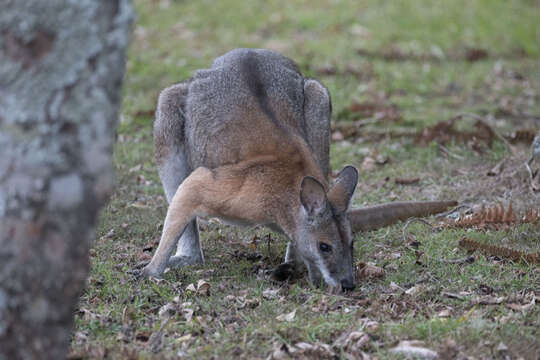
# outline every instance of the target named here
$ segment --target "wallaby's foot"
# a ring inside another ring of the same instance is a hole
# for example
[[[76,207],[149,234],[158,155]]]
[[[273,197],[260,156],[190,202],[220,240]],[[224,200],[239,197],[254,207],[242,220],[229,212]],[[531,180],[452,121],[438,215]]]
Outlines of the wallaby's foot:
[[[138,263],[134,266],[134,267],[128,270],[127,269],[127,274],[132,275],[136,278],[134,279],[139,279],[143,277],[142,271],[143,273],[143,268],[148,265],[150,261],[143,261]]]
[[[292,263],[283,263],[279,265],[271,272],[271,277],[277,281],[285,281],[293,277],[296,273],[296,269],[294,264]]]
[[[137,270],[141,270],[151,262],[149,260],[145,260],[140,262],[135,265],[132,271]]]
[[[152,277],[157,279],[161,279],[162,277],[162,272],[160,272],[154,269],[148,264],[136,275],[138,279],[139,278],[147,278]]]
[[[168,259],[167,267],[172,269],[173,268],[181,268],[189,265],[196,264],[202,264],[204,263],[203,259],[199,257],[180,255],[176,255],[171,257],[170,257],[169,261]]]
[[[160,272],[152,268],[149,261],[144,261],[137,264],[131,269],[127,271],[127,273],[134,276],[137,280],[150,277],[157,278],[159,279],[162,278],[162,272]]]

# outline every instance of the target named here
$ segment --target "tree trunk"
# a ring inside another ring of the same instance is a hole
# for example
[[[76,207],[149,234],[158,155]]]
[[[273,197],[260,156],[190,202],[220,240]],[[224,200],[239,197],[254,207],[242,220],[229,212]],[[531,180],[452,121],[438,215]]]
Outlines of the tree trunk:
[[[97,212],[112,190],[114,178],[111,156],[121,95],[121,87],[125,66],[125,55],[134,15],[130,0],[0,0],[0,359],[64,359],[69,344],[74,312],[88,272],[88,249],[93,238]]]

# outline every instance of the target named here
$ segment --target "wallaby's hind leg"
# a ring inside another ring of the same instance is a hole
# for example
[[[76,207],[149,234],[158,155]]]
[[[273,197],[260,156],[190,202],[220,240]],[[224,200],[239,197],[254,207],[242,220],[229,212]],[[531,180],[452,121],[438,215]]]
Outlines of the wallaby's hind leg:
[[[186,156],[185,147],[184,128],[185,114],[184,110],[188,91],[189,81],[168,87],[160,94],[154,126],[154,132],[155,152],[159,175],[164,188],[167,200],[170,203],[179,186],[192,171]],[[168,260],[168,267],[180,267],[195,263],[204,263],[204,258],[200,245],[197,221],[196,217],[187,226],[184,232],[178,241],[176,254]]]
[[[151,261],[142,271],[142,275],[149,276],[160,277],[168,266],[173,252],[179,236],[184,233],[186,229],[198,214],[205,194],[200,191],[201,186],[204,190],[206,184],[211,176],[208,175],[208,169],[200,168],[189,175],[178,188],[171,200],[168,208],[159,245]]]
[[[164,223],[162,235],[157,249],[151,261],[142,271],[142,276],[150,276],[159,277],[167,267],[178,238],[185,230],[195,217],[213,217],[218,216],[228,219],[236,219],[240,221],[249,221],[265,223],[269,220],[263,210],[258,211],[257,207],[246,210],[244,205],[254,199],[252,189],[259,184],[258,179],[250,178],[245,176],[245,170],[253,167],[253,163],[246,162],[239,164],[226,166],[210,170],[201,166],[193,171],[181,184],[176,191],[169,205]],[[237,181],[230,181],[236,177],[241,182],[240,186]],[[240,180],[237,176],[243,176]],[[259,163],[259,159],[254,163]]]

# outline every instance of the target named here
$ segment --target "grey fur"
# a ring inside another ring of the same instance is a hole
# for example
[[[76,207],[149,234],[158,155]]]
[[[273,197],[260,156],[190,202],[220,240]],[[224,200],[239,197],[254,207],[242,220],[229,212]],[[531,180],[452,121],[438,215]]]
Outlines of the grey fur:
[[[208,168],[214,168],[223,164],[223,158],[226,152],[228,162],[230,154],[242,154],[244,146],[260,143],[258,136],[280,136],[276,129],[276,122],[269,122],[266,131],[252,131],[245,142],[232,144],[222,142],[220,139],[235,138],[229,133],[234,133],[238,127],[249,129],[250,116],[241,116],[258,112],[287,114],[290,116],[282,117],[278,127],[290,133],[295,133],[306,139],[306,131],[303,105],[304,101],[304,79],[292,61],[270,50],[252,49],[236,49],[217,59],[211,69],[197,71],[189,87],[189,93],[187,101],[187,115],[185,133],[193,168],[204,166]],[[246,68],[251,75],[257,73],[257,80],[247,80]],[[235,119],[234,126],[228,121],[233,115]]]
[[[193,170],[189,163],[185,149],[184,127],[185,123],[185,106],[188,93],[189,81],[174,85],[162,91],[159,98],[154,125],[155,154],[158,167],[158,172],[163,185],[167,200],[170,203],[179,185]],[[204,258],[199,239],[197,220],[195,219],[188,225],[178,241],[176,254],[169,261],[169,267],[179,267],[194,263],[204,263]]]
[[[154,127],[154,132],[158,169],[169,203],[180,183],[196,168],[202,166],[211,169],[240,160],[245,147],[260,143],[260,136],[280,138],[282,132],[293,133],[305,139],[314,152],[326,178],[330,169],[329,162],[330,119],[331,109],[330,97],[326,88],[316,80],[304,79],[297,65],[291,60],[273,51],[261,49],[236,49],[216,59],[211,68],[197,71],[192,79],[165,89],[160,95]],[[169,260],[169,266],[181,266],[204,261],[200,246],[196,220],[188,225],[178,244],[177,253]],[[251,129],[250,120],[257,113],[264,114],[269,121],[263,122],[264,129],[257,128],[247,134],[245,141],[230,143],[227,139],[235,138],[234,134],[239,128]],[[286,260],[292,260],[294,250],[290,244],[290,253]],[[275,114],[280,114],[280,122],[276,120]]]
[[[330,121],[332,108],[330,95],[326,87],[317,81],[312,79],[307,79],[304,84],[304,114],[307,137],[308,142],[316,155],[324,175],[328,178],[330,170],[329,156],[330,146]]]

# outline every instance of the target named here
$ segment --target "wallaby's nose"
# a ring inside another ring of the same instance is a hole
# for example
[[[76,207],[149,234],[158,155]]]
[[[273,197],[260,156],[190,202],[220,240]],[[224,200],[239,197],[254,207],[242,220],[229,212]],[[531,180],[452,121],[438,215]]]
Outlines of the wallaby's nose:
[[[351,291],[355,289],[355,285],[354,281],[352,281],[348,279],[342,279],[341,281],[342,289],[344,290]]]

